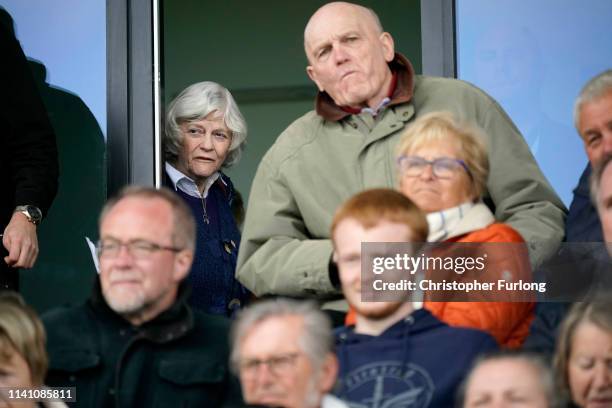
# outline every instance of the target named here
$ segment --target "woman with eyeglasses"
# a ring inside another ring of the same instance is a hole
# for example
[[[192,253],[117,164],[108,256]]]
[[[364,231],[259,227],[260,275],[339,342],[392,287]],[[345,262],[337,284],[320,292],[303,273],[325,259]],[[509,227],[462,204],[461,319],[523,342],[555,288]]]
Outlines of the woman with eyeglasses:
[[[247,131],[246,122],[230,92],[222,86],[213,82],[200,82],[188,86],[169,104],[166,115],[164,145],[166,156],[164,184],[181,196],[190,207],[197,223],[197,245],[193,265],[188,278],[193,290],[189,302],[192,306],[209,313],[228,316],[232,316],[250,299],[250,293],[234,278],[240,237],[239,225],[241,218],[241,199],[229,178],[222,171],[238,162],[246,141]]]
[[[419,118],[407,129],[398,146],[398,169],[399,189],[426,213],[429,226],[428,242],[463,243],[525,243],[518,232],[508,225],[496,222],[493,214],[481,199],[485,191],[489,168],[488,155],[479,129],[460,123],[449,113],[431,113]],[[502,347],[516,348],[521,345],[528,333],[529,325],[533,317],[533,302],[509,302],[469,301],[453,302],[437,301],[435,296],[428,297],[427,291],[424,306],[440,319],[452,325],[478,328],[491,333]],[[498,278],[514,282],[525,275],[529,270],[526,248],[522,245],[484,246],[489,258],[485,260],[485,270],[480,274],[465,274],[466,279],[490,279],[496,286]],[[509,299],[510,291],[501,292],[493,290],[487,300]]]

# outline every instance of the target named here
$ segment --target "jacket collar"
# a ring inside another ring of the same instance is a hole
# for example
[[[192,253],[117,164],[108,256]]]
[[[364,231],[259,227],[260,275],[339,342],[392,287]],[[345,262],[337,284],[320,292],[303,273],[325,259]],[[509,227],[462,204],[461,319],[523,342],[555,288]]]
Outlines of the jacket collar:
[[[174,168],[169,162],[165,162],[165,170],[162,176],[162,185],[177,191],[179,190],[178,183],[181,179],[181,176],[193,183],[193,181]],[[209,190],[214,186],[219,187],[229,202],[233,199],[233,187],[228,176],[221,171],[218,171],[214,177],[214,181],[208,187],[207,185],[205,199]],[[198,198],[202,198],[197,190],[197,187],[194,187],[197,193],[191,193],[182,189],[180,190],[189,195]],[[174,169],[174,173],[171,169]]]
[[[428,331],[446,325],[432,315],[428,310],[424,309],[413,310],[413,311],[402,319],[392,325],[385,330],[378,336],[373,336],[365,334],[356,333],[353,326],[343,327],[336,329],[336,344],[342,344],[359,343],[363,341],[370,341],[379,338],[401,338],[409,334],[415,334]]]
[[[457,224],[453,229],[451,229],[445,239],[457,238],[471,232],[485,228],[496,222],[493,214],[489,208],[482,202],[478,202],[472,207],[471,207],[462,219]]]
[[[394,58],[389,64],[391,71],[397,74],[397,84],[392,94],[391,100],[387,107],[409,102],[412,98],[414,85],[414,70],[408,59],[401,54],[396,53]],[[323,91],[318,93],[315,102],[315,107],[317,114],[330,121],[339,121],[352,114],[346,111],[336,104],[330,96]]]
[[[91,297],[88,302],[89,306],[93,310],[95,317],[104,323],[120,328],[126,329],[130,329],[138,336],[147,339],[156,343],[166,343],[181,337],[193,328],[194,324],[193,312],[191,308],[187,303],[191,290],[190,285],[185,280],[181,282],[177,294],[177,298],[170,308],[161,313],[153,319],[137,327],[133,326],[125,319],[110,308],[103,297],[99,280],[96,280]]]

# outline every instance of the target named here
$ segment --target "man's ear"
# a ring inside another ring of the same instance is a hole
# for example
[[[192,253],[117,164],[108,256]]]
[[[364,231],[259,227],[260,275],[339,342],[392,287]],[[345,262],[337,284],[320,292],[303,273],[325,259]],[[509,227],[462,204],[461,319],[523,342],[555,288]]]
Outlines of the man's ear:
[[[191,268],[193,262],[194,254],[193,250],[184,249],[179,252],[175,255],[174,266],[174,271],[173,276],[176,281],[180,281],[184,279],[188,274]]]
[[[312,66],[308,65],[306,68],[306,71],[309,78],[316,84],[318,89],[322,92],[325,91],[325,90],[317,79],[317,75]]]
[[[319,379],[319,390],[324,394],[330,392],[333,388],[335,384],[337,378],[339,367],[338,361],[336,355],[332,353],[328,353],[321,367]]]
[[[386,62],[390,62],[394,59],[395,55],[394,45],[394,41],[390,33],[384,31],[379,37],[382,46],[384,58],[385,58]]]

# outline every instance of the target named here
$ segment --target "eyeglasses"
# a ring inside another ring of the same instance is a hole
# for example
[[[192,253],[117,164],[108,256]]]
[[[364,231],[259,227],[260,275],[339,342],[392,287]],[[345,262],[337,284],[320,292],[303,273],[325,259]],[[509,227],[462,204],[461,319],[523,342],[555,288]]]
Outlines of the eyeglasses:
[[[294,365],[296,358],[301,354],[297,352],[292,353],[282,354],[263,360],[257,359],[250,359],[240,362],[239,366],[241,375],[247,379],[254,379],[257,375],[261,366],[266,365],[271,373],[276,376],[281,376],[287,373]]]
[[[178,252],[182,250],[182,248],[161,245],[145,240],[135,240],[124,243],[116,240],[101,240],[97,242],[96,248],[97,254],[99,258],[114,258],[118,256],[122,247],[126,247],[129,254],[133,257],[139,259],[147,258],[155,252],[165,250],[167,251]]]
[[[464,161],[459,159],[445,157],[441,157],[430,161],[418,156],[409,156],[403,155],[398,158],[398,165],[401,172],[404,176],[411,177],[419,177],[428,166],[432,166],[432,171],[435,177],[441,179],[447,179],[452,178],[457,171],[463,168],[471,179],[472,175],[468,167]]]

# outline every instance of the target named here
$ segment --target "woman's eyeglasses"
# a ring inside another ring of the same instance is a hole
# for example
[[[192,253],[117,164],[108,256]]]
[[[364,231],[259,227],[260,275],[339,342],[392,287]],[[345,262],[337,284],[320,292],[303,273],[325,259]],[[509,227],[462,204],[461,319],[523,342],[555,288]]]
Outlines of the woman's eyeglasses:
[[[455,173],[463,168],[471,179],[472,175],[464,160],[446,157],[441,157],[430,161],[418,156],[401,155],[398,159],[398,165],[401,172],[404,176],[411,177],[419,177],[427,167],[431,165],[433,174],[436,178],[443,179],[447,179],[452,178]]]

